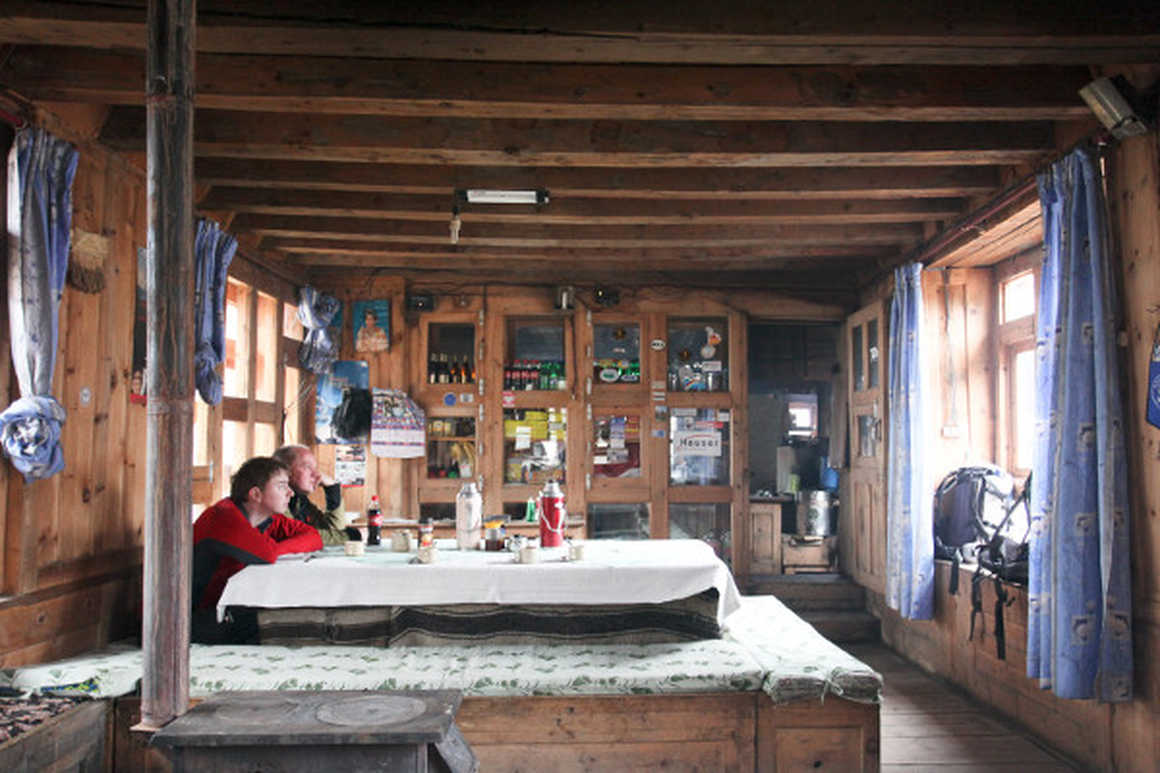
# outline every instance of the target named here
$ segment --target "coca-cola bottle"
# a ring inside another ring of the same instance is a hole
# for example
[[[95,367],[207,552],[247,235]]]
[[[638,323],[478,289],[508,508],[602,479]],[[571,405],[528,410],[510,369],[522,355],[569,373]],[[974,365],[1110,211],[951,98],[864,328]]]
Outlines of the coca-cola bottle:
[[[368,532],[367,539],[367,545],[379,545],[381,541],[382,514],[378,496],[373,494],[367,513]]]

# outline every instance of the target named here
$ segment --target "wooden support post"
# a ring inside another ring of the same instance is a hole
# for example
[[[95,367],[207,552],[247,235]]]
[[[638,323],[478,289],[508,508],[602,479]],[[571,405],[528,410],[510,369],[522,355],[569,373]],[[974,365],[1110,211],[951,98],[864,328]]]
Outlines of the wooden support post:
[[[191,544],[193,351],[194,231],[192,222],[195,0],[149,0],[147,30],[147,94],[148,232],[147,295],[148,299],[146,497],[142,710],[140,729],[157,729],[188,709]]]

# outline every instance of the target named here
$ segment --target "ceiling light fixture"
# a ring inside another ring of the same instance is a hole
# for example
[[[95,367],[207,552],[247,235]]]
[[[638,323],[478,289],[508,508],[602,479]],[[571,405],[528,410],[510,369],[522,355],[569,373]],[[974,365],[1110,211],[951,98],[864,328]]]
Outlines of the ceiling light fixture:
[[[477,204],[526,204],[541,205],[549,202],[549,192],[544,189],[514,190],[484,189],[466,189],[463,193],[463,197],[466,202]]]

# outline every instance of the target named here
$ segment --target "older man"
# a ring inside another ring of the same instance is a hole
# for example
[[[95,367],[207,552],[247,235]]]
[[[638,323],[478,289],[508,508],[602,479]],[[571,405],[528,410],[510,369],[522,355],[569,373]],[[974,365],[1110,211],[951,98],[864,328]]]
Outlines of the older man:
[[[289,481],[293,494],[288,507],[287,514],[316,528],[326,544],[341,544],[346,538],[343,529],[344,524],[341,485],[332,478],[321,473],[315,456],[311,449],[302,445],[287,445],[276,450],[272,456],[289,468]],[[321,483],[325,497],[325,510],[319,509],[308,497]]]

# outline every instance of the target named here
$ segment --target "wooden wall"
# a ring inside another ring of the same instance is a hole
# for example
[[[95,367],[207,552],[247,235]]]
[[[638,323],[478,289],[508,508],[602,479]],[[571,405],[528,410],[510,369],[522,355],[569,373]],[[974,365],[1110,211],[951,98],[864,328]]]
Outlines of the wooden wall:
[[[938,568],[935,620],[927,622],[907,622],[883,607],[881,595],[871,594],[871,606],[882,619],[884,640],[924,667],[948,678],[1085,763],[1101,770],[1154,771],[1160,759],[1160,521],[1160,430],[1145,423],[1144,412],[1148,383],[1148,359],[1160,314],[1160,149],[1156,132],[1123,142],[1112,154],[1109,166],[1109,203],[1122,261],[1122,286],[1126,333],[1126,406],[1130,476],[1135,657],[1135,698],[1131,703],[1110,705],[1091,701],[1059,700],[1025,677],[1027,596],[1017,589],[1006,615],[1007,660],[996,658],[994,638],[994,587],[985,584],[984,617],[973,641],[968,641],[970,618],[969,574],[963,572],[957,597],[948,595],[949,565]],[[949,339],[955,350],[966,340],[974,342],[966,352],[965,382],[958,380],[974,426],[976,418],[989,428],[995,426],[980,406],[994,380],[985,363],[993,361],[985,342],[953,332]],[[936,439],[938,464],[947,470],[971,458],[989,458],[988,445],[996,440],[973,433]],[[956,272],[952,272],[952,332],[960,325],[974,325],[979,304],[989,302],[972,289],[977,283],[973,271],[966,273],[962,292],[954,290]],[[927,322],[943,314],[937,285],[927,298]],[[937,378],[945,384],[945,372]]]
[[[8,463],[0,465],[0,498],[4,503],[0,529],[4,536],[0,606],[0,665],[9,666],[61,657],[138,632],[143,504],[145,406],[128,403],[136,274],[136,250],[145,240],[145,182],[142,174],[96,144],[87,128],[95,124],[80,110],[66,122],[46,113],[37,120],[58,135],[76,143],[80,152],[73,190],[74,260],[102,271],[105,285],[99,293],[85,293],[66,285],[60,309],[60,331],[53,392],[68,413],[61,437],[67,467],[60,475],[28,485]],[[6,404],[20,395],[10,364],[7,316],[4,312],[0,390]]]

